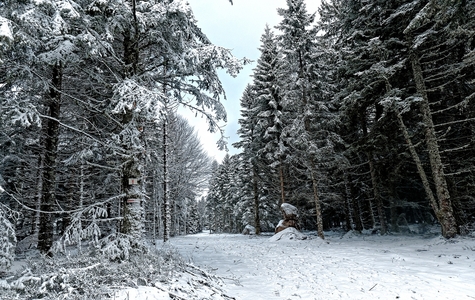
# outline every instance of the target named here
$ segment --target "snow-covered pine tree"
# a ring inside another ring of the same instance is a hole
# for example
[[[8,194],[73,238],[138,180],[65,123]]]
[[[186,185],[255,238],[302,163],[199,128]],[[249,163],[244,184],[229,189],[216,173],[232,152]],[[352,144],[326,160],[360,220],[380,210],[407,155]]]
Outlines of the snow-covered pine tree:
[[[207,196],[204,200],[205,206],[205,213],[207,218],[206,222],[206,226],[210,233],[217,232],[219,220],[218,220],[220,212],[218,208],[219,199],[218,182],[217,184],[218,177],[218,173],[220,166],[217,161],[213,161],[211,167],[211,177],[209,181],[208,192]]]
[[[434,186],[437,202],[432,200],[431,205],[441,225],[443,236],[447,238],[454,237],[459,230],[459,226],[465,225],[466,221],[459,199],[453,197],[454,189],[449,186],[449,182],[453,182],[451,177],[460,175],[469,171],[457,163],[462,155],[467,158],[474,154],[470,146],[471,142],[464,137],[472,132],[466,129],[468,124],[473,124],[473,120],[464,111],[470,98],[474,93],[474,89],[466,86],[468,82],[473,81],[470,70],[474,69],[474,64],[465,58],[473,51],[473,25],[474,5],[464,1],[429,0],[417,13],[404,30],[409,44],[409,60],[412,67],[413,77],[416,85],[419,108],[424,129],[424,140],[428,154]],[[436,131],[446,132],[442,139]],[[447,177],[448,172],[453,175]],[[427,187],[426,192],[430,194]]]
[[[312,196],[315,210],[316,220],[319,236],[323,239],[323,223],[319,182],[324,178],[321,166],[328,165],[337,158],[332,146],[340,139],[330,126],[335,119],[335,114],[331,114],[331,90],[325,89],[325,81],[329,81],[329,67],[324,59],[325,54],[324,49],[325,45],[318,46],[316,42],[317,30],[314,25],[315,15],[307,12],[304,1],[287,1],[288,8],[278,10],[283,19],[277,27],[283,32],[279,37],[279,43],[285,58],[285,81],[283,85],[285,91],[284,100],[292,117],[285,130],[292,156],[290,158],[294,167],[294,176],[305,182],[309,182],[310,190],[305,192],[300,190],[299,194],[307,193]]]
[[[137,237],[141,236],[142,224],[141,220],[142,210],[140,205],[126,203],[128,199],[132,202],[142,202],[143,196],[141,185],[129,185],[128,179],[143,178],[143,150],[142,131],[157,115],[163,103],[168,102],[170,106],[183,105],[204,114],[210,125],[210,130],[217,130],[217,120],[225,119],[225,111],[218,99],[223,96],[224,92],[216,72],[216,68],[224,68],[233,76],[241,69],[241,62],[233,57],[228,50],[212,45],[198,27],[188,4],[182,1],[161,1],[155,0],[140,2],[132,0],[123,3],[107,4],[95,2],[88,8],[95,21],[93,29],[96,37],[101,39],[102,50],[111,54],[106,57],[101,57],[96,60],[107,67],[98,78],[104,82],[112,82],[113,96],[106,110],[109,115],[113,115],[116,122],[110,137],[124,152],[119,154],[123,158],[121,179],[124,198],[124,221],[123,232]],[[189,101],[188,94],[195,103]],[[225,146],[222,140],[219,145]]]
[[[385,206],[376,202],[386,194],[390,200],[391,230],[397,230],[398,211],[407,210],[416,203],[427,210],[427,204],[414,197],[409,201],[404,201],[401,196],[407,193],[402,186],[412,189],[415,195],[425,191],[428,198],[435,200],[432,190],[437,188],[425,179],[424,190],[411,183],[418,172],[427,178],[424,168],[431,163],[413,147],[410,152],[418,168],[412,167],[406,147],[401,147],[401,132],[404,131],[406,141],[415,146],[425,140],[422,116],[419,112],[420,98],[414,92],[418,88],[414,85],[413,66],[409,48],[403,30],[413,23],[419,52],[422,71],[426,87],[418,90],[426,90],[430,100],[431,112],[435,127],[439,123],[440,132],[435,135],[445,159],[450,159],[452,151],[460,151],[468,157],[471,150],[464,138],[469,131],[463,132],[468,129],[446,130],[449,125],[460,126],[470,120],[470,110],[462,104],[474,93],[468,85],[462,83],[470,81],[469,77],[464,77],[460,71],[473,68],[467,63],[467,55],[473,47],[463,32],[468,33],[460,28],[470,28],[467,16],[471,11],[468,6],[461,10],[443,1],[430,4],[430,1],[374,1],[370,3],[362,3],[358,1],[324,1],[322,7],[320,28],[341,58],[338,71],[340,84],[336,95],[339,99],[343,128],[342,134],[350,146],[346,153],[353,166],[348,169],[347,175],[354,178],[351,185],[360,187],[348,189],[360,193],[367,188],[362,170],[369,169],[371,177],[372,190],[380,219],[385,213]],[[457,163],[447,163],[445,168],[454,166],[449,177],[456,176],[462,168],[456,167]],[[433,9],[435,3],[441,14],[438,18],[425,17],[427,13],[434,15],[438,11]],[[459,107],[464,107],[464,113],[453,114]],[[459,202],[457,215],[464,214]],[[444,8],[450,7],[450,13],[445,13]],[[354,202],[354,208],[363,203]],[[365,152],[367,159],[360,154]],[[443,133],[443,139],[438,138]]]
[[[254,227],[256,228],[256,234],[260,234],[261,230],[260,205],[259,201],[260,197],[260,189],[261,181],[259,178],[259,172],[260,166],[264,163],[257,152],[264,147],[263,142],[259,135],[258,125],[258,115],[260,110],[253,86],[248,84],[241,98],[241,119],[239,119],[240,128],[237,132],[241,140],[233,145],[243,150],[241,154],[242,167],[245,171],[241,173],[243,197],[244,197],[243,201],[249,205],[252,202]],[[246,224],[246,218],[242,221]],[[249,199],[247,202],[245,199]]]
[[[15,230],[14,226],[11,221],[13,216],[12,211],[7,207],[0,202],[0,265],[4,270],[8,270],[11,266],[13,262],[15,257],[16,237]],[[5,191],[0,184],[0,196]],[[0,182],[1,184],[3,180],[0,175]]]
[[[51,0],[38,3],[31,1],[7,1],[1,8],[1,15],[10,21],[13,40],[10,51],[3,55],[4,61],[8,68],[6,72],[7,84],[2,85],[2,90],[9,95],[6,107],[9,112],[8,121],[13,125],[41,128],[41,138],[33,143],[39,144],[42,169],[38,181],[38,198],[40,202],[39,208],[44,212],[40,215],[38,245],[39,249],[45,253],[49,251],[53,241],[54,207],[56,203],[56,166],[60,131],[61,107],[63,103],[64,85],[69,83],[69,79],[82,56],[87,55],[87,51],[78,51],[85,32],[83,24],[87,19],[80,8],[81,2],[72,0],[68,2]]]
[[[357,215],[352,216],[354,220],[363,219],[365,225],[373,227],[377,219],[382,233],[387,232],[385,203],[383,203],[382,193],[391,193],[392,189],[384,190],[386,186],[393,186],[391,182],[384,185],[383,181],[389,178],[379,176],[381,172],[399,170],[396,163],[401,163],[404,158],[394,159],[403,150],[399,145],[396,125],[392,116],[383,115],[383,107],[379,102],[388,92],[387,86],[396,81],[402,86],[407,84],[408,75],[404,73],[404,55],[403,38],[399,32],[401,24],[396,22],[384,27],[380,26],[380,20],[388,17],[398,4],[393,2],[375,1],[371,3],[363,4],[357,1],[323,3],[321,11],[322,19],[319,25],[321,29],[327,31],[325,38],[331,41],[335,50],[339,51],[338,73],[339,79],[337,98],[342,124],[340,132],[348,146],[346,156],[350,162],[346,178],[352,177],[350,184],[359,188],[351,190],[366,194],[369,199],[363,202],[353,201],[354,210],[361,208],[368,212],[361,218]],[[391,213],[396,214],[395,197],[386,197],[391,199]],[[372,185],[365,184],[368,180]]]
[[[114,200],[116,195],[128,195],[143,193],[141,187],[130,188],[122,184],[125,180],[124,173],[140,178],[143,173],[144,152],[143,132],[156,118],[164,96],[160,89],[164,85],[168,86],[170,102],[194,109],[208,118],[211,130],[217,130],[217,120],[225,118],[225,112],[220,100],[225,94],[215,70],[222,67],[234,76],[242,67],[241,62],[233,57],[229,50],[212,45],[197,26],[189,6],[182,1],[129,1],[118,3],[79,1],[9,1],[0,6],[2,34],[9,31],[8,38],[2,37],[1,52],[2,92],[2,120],[11,130],[13,139],[2,145],[2,150],[17,152],[20,156],[21,168],[33,167],[20,178],[17,174],[12,182],[21,182],[21,199],[28,199],[23,204],[35,208],[37,204],[29,200],[55,194],[58,213],[83,197],[85,207],[92,202],[103,200],[110,222],[110,230],[119,212],[118,206],[124,207],[124,200],[119,204]],[[48,114],[45,102],[52,94],[61,100],[59,117],[55,118]],[[133,240],[141,235],[140,207],[137,214],[125,214],[133,224]],[[49,159],[57,164],[41,168],[44,164],[42,145],[48,144],[53,154]],[[51,227],[41,230],[47,233],[46,244],[42,246],[44,252],[48,251],[52,235]],[[74,193],[74,188],[81,186],[86,190],[81,197]],[[53,226],[59,214],[47,214],[53,219],[45,226]],[[25,125],[36,130],[22,131],[18,125]],[[48,128],[54,131],[55,135],[47,135]],[[50,181],[45,186],[42,174]],[[74,152],[68,146],[81,148]],[[38,139],[40,132],[44,138]],[[21,140],[21,145],[13,143]],[[62,82],[60,91],[59,78]],[[56,182],[51,183],[52,176]],[[66,223],[69,216],[65,214]],[[51,211],[50,207],[42,208]]]
[[[283,102],[280,77],[282,70],[282,64],[281,57],[274,34],[270,28],[266,26],[265,31],[261,38],[260,54],[253,76],[253,88],[255,96],[257,119],[256,129],[262,148],[257,150],[257,154],[263,162],[261,166],[267,166],[269,174],[273,175],[268,177],[267,184],[271,185],[270,190],[275,190],[275,197],[282,203],[286,202],[286,197],[285,160],[288,153],[286,149],[285,141],[282,133],[285,126],[285,114]]]

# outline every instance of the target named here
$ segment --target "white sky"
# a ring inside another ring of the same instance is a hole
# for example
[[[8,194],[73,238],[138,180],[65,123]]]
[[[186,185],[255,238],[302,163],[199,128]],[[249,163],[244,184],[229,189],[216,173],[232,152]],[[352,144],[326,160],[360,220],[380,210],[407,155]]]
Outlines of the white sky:
[[[277,13],[277,8],[286,8],[286,0],[233,0],[234,5],[230,4],[228,0],[188,0],[200,27],[213,44],[233,50],[233,54],[238,58],[247,57],[255,62],[245,67],[235,79],[220,71],[220,77],[226,92],[227,100],[223,102],[226,108],[228,119],[224,134],[229,137],[228,146],[230,155],[238,153],[239,151],[230,145],[239,140],[235,132],[239,129],[238,122],[240,115],[240,99],[245,88],[252,80],[250,76],[260,53],[258,49],[260,45],[260,39],[266,24],[272,27],[276,26],[281,20]],[[194,114],[184,111],[179,112],[187,117],[191,125],[195,127],[206,151],[220,163],[226,153],[217,149],[216,143],[219,138],[219,133],[211,134],[207,131],[206,120],[199,117],[195,119]],[[316,12],[321,0],[306,0],[308,13]]]

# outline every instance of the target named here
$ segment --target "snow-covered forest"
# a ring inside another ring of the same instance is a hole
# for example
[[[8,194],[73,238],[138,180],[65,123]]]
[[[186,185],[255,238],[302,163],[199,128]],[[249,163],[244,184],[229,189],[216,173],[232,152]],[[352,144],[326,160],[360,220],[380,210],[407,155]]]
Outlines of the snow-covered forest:
[[[299,261],[305,261],[305,249],[312,248],[308,255],[316,255],[320,247],[329,256],[333,247],[349,247],[336,242],[335,231],[343,237],[359,236],[358,248],[366,240],[357,234],[378,238],[378,244],[411,239],[423,251],[464,244],[460,255],[468,257],[462,271],[473,269],[475,221],[475,1],[431,0],[357,1],[323,0],[318,13],[308,12],[304,0],[290,0],[276,12],[283,18],[276,28],[267,27],[262,34],[260,52],[252,79],[241,97],[240,141],[234,144],[242,153],[225,157],[221,164],[209,158],[194,130],[176,110],[183,107],[208,120],[209,130],[222,136],[216,148],[226,149],[226,141],[220,121],[226,121],[226,112],[222,103],[226,93],[216,72],[222,68],[235,77],[249,60],[234,57],[230,50],[214,44],[202,32],[187,0],[0,0],[0,299],[129,299],[134,292],[120,293],[128,287],[149,286],[136,298],[165,299],[237,299],[212,270],[205,269],[203,259],[196,265],[187,261],[187,255],[201,247],[203,256],[208,245],[187,248],[184,236],[206,231],[231,245],[228,234],[272,235],[282,217],[280,207],[292,207],[291,229],[311,233],[313,242],[296,244]],[[260,242],[264,237],[246,239],[237,240],[262,253],[274,247]],[[307,299],[352,298],[344,287],[341,292]],[[435,238],[428,244],[421,243],[415,235]],[[294,297],[280,290],[276,297]],[[443,250],[444,256],[453,253],[451,248]],[[327,272],[328,282],[337,273]],[[309,264],[322,264],[314,257]],[[350,252],[339,251],[339,259]],[[324,242],[328,233],[333,242]]]
[[[320,238],[324,238],[323,230],[338,227],[358,231],[369,229],[381,234],[409,231],[408,225],[418,223],[422,232],[426,225],[440,224],[443,237],[451,238],[458,234],[471,234],[475,229],[474,201],[475,101],[475,1],[346,1],[328,0],[322,2],[315,27],[315,15],[307,12],[304,1],[287,1],[288,7],[277,10],[283,21],[275,28],[267,28],[261,38],[260,55],[252,82],[241,97],[240,142],[235,144],[242,149],[242,153],[227,158],[214,170],[207,199],[211,229],[220,232],[238,232],[247,224],[253,224],[259,232],[272,230],[279,218],[279,203],[291,203],[301,210],[301,228],[318,230]]]

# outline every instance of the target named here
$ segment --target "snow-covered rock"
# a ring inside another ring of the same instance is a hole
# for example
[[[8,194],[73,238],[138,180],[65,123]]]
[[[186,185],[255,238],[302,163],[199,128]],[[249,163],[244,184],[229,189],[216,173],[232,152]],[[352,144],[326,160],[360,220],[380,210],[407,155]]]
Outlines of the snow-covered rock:
[[[280,220],[278,224],[275,229],[275,233],[278,233],[288,228],[299,228],[297,220],[291,220],[288,219],[284,220]]]
[[[243,231],[242,232],[243,235],[254,235],[256,232],[256,230],[254,226],[250,225],[246,225]]]
[[[281,210],[284,215],[284,219],[298,219],[299,215],[298,213],[298,209],[296,207],[292,205],[287,203],[283,203],[281,206]]]
[[[290,204],[284,202],[281,206],[281,210],[283,214],[284,220],[281,220],[275,229],[275,233],[279,233],[287,228],[292,227],[298,229],[299,229],[298,220],[299,215],[298,214],[298,209],[294,206]]]
[[[286,240],[303,240],[307,239],[307,236],[303,234],[295,228],[291,227],[289,227],[277,233],[268,240],[272,242]]]

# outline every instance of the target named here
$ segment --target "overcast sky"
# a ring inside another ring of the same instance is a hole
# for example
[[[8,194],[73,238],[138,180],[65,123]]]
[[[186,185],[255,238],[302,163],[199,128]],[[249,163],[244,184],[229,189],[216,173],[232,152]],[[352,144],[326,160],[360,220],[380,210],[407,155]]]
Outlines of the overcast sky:
[[[252,82],[251,73],[260,54],[258,49],[260,45],[260,39],[266,24],[272,27],[276,26],[281,20],[277,13],[277,8],[286,8],[286,0],[233,0],[234,5],[230,4],[228,0],[188,0],[200,27],[213,44],[231,49],[234,56],[240,58],[245,57],[255,61],[250,65],[246,66],[236,78],[231,77],[224,72],[220,72],[220,77],[226,92],[227,100],[223,101],[228,115],[228,121],[225,127],[225,135],[229,137],[228,141],[229,155],[235,154],[240,151],[235,149],[230,145],[239,140],[235,132],[239,129],[238,121],[240,114],[240,99],[247,84]],[[220,163],[226,153],[217,149],[216,143],[219,138],[219,133],[211,134],[207,131],[207,125],[204,119],[182,111],[181,114],[186,115],[191,125],[195,127],[206,151]],[[307,0],[307,10],[311,13],[316,13],[320,0]]]

